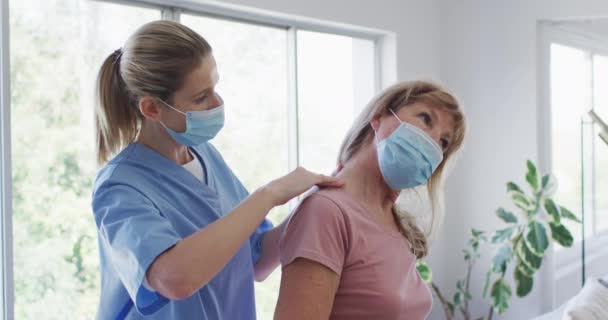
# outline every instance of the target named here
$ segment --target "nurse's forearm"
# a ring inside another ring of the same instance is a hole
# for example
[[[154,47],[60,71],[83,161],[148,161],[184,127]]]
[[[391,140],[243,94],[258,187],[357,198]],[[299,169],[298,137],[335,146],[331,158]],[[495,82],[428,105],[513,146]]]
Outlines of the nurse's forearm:
[[[279,258],[279,240],[284,228],[286,222],[283,222],[282,224],[266,232],[262,240],[262,255],[254,267],[254,276],[256,281],[263,281],[273,272],[280,263]]]
[[[245,200],[229,214],[179,242],[173,247],[162,254],[157,258],[148,270],[147,275],[148,283],[160,294],[172,300],[180,300],[188,297],[205,285],[229,262],[260,224],[275,204],[272,193],[262,187]]]

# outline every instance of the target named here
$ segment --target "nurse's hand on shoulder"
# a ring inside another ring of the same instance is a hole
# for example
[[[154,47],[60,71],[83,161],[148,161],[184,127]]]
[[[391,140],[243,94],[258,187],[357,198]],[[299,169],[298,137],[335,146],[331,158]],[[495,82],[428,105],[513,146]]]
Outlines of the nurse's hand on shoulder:
[[[303,193],[314,186],[327,187],[340,187],[344,185],[343,181],[342,181],[337,178],[311,172],[299,166],[297,169],[282,177],[272,181],[263,187],[272,194],[276,205],[280,205],[284,204],[293,198]]]

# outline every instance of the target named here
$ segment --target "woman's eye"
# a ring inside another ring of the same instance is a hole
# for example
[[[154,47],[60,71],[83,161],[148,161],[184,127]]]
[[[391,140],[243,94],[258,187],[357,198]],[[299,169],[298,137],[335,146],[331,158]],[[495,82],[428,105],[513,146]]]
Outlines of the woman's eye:
[[[441,145],[443,150],[446,150],[448,146],[448,144],[447,140],[443,139],[441,139]]]
[[[425,125],[430,126],[431,124],[431,118],[429,114],[425,113],[422,113],[418,116],[424,121]]]

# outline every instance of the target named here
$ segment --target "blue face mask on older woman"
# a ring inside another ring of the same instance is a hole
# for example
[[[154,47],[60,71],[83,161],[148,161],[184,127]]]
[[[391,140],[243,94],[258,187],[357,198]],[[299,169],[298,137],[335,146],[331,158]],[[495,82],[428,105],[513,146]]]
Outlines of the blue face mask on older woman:
[[[378,162],[382,176],[388,185],[394,190],[400,190],[414,187],[426,184],[443,159],[443,153],[439,145],[429,136],[422,130],[417,127],[406,122],[401,121],[394,112],[390,110],[393,115],[399,120],[400,124],[391,135],[383,140],[378,142],[377,149]]]
[[[173,110],[182,114],[186,117],[186,132],[177,132],[169,128],[164,123],[160,122],[166,129],[170,136],[177,142],[183,145],[192,147],[200,145],[214,138],[224,126],[224,105],[219,106],[210,110],[183,112],[161,100],[160,101]]]

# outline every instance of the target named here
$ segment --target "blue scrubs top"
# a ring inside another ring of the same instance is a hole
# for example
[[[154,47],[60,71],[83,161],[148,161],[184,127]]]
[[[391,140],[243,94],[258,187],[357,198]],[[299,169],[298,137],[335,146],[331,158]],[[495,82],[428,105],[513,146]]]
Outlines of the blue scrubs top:
[[[207,143],[191,149],[203,165],[207,184],[203,183],[182,167],[142,144],[132,144],[128,146],[101,169],[94,184],[92,206],[98,230],[98,241],[100,253],[101,285],[100,303],[97,315],[97,319],[201,319],[226,320],[255,319],[253,267],[261,254],[261,243],[264,233],[273,226],[266,219],[227,265],[210,282],[189,298],[177,301],[172,301],[143,287],[143,281],[147,270],[155,258],[184,238],[217,220],[230,211],[248,196],[248,192],[229,168],[217,150]]]

